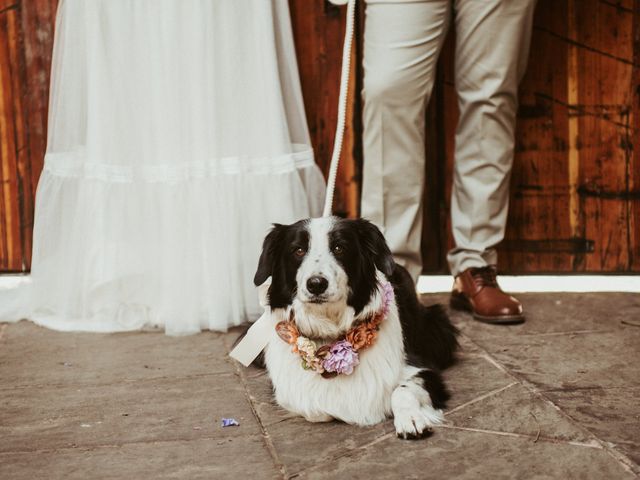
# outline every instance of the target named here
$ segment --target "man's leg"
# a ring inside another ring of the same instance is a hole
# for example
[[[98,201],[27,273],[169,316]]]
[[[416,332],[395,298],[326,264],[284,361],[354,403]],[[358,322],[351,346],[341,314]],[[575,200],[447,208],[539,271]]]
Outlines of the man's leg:
[[[433,86],[436,64],[448,26],[450,14],[450,0],[434,0],[414,3],[371,3],[367,5],[364,44],[364,105],[363,122],[364,170],[361,215],[377,225],[384,234],[397,262],[406,267],[416,281],[422,269],[420,250],[425,159],[424,144],[424,127],[425,108]]]
[[[456,133],[455,167],[451,209],[453,234],[456,246],[447,256],[452,274],[460,277],[456,282],[459,289],[463,289],[465,271],[468,277],[468,298],[480,293],[474,286],[479,281],[490,288],[472,309],[478,318],[488,321],[512,320],[522,317],[522,308],[517,300],[500,293],[495,280],[495,272],[473,282],[469,270],[474,273],[476,268],[497,265],[495,246],[504,238],[508,209],[510,175],[513,161],[518,85],[524,73],[528,56],[535,0],[455,0],[456,42],[455,75],[460,111],[460,118]]]

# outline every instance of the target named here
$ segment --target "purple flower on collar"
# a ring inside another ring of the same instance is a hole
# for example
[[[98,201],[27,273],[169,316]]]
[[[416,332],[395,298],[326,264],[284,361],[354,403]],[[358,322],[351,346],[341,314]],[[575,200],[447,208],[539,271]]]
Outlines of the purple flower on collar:
[[[382,309],[384,314],[387,315],[389,311],[390,306],[394,299],[394,292],[393,287],[390,282],[385,282],[383,285],[383,304]]]
[[[333,344],[330,349],[329,353],[325,358],[323,362],[323,367],[326,372],[335,372],[339,374],[344,374],[348,375],[352,373],[355,366],[359,364],[359,360],[358,353],[354,350],[352,345],[347,340],[342,340]]]

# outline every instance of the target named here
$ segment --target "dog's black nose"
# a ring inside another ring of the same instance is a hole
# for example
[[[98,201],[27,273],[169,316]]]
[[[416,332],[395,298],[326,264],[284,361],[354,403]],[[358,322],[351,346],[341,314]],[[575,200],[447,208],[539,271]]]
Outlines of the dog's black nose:
[[[307,288],[309,292],[315,295],[321,294],[325,292],[328,286],[328,280],[322,276],[317,275],[310,277],[307,281]]]

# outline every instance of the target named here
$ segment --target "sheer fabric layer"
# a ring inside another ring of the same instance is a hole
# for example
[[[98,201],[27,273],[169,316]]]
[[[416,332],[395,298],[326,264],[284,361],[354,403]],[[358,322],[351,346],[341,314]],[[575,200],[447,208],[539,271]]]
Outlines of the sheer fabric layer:
[[[42,325],[61,330],[122,331],[160,325],[170,334],[184,334],[206,329],[222,330],[257,316],[261,312],[252,280],[262,241],[272,222],[288,223],[321,213],[325,182],[313,159],[304,113],[286,0],[261,1],[157,0],[62,0],[58,13],[52,72],[48,150],[37,193],[31,282],[16,292],[0,292],[2,321],[27,317]]]

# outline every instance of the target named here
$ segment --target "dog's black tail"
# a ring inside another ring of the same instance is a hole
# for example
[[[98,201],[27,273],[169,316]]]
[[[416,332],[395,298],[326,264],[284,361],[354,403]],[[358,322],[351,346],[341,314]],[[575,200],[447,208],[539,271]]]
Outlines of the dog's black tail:
[[[458,347],[457,336],[460,331],[451,323],[443,306],[439,304],[428,306],[424,306],[418,298],[412,278],[405,268],[397,264],[394,273],[390,279],[393,284],[402,325],[405,349],[410,364],[421,367],[435,368],[441,370],[453,364],[455,360],[455,353]]]

